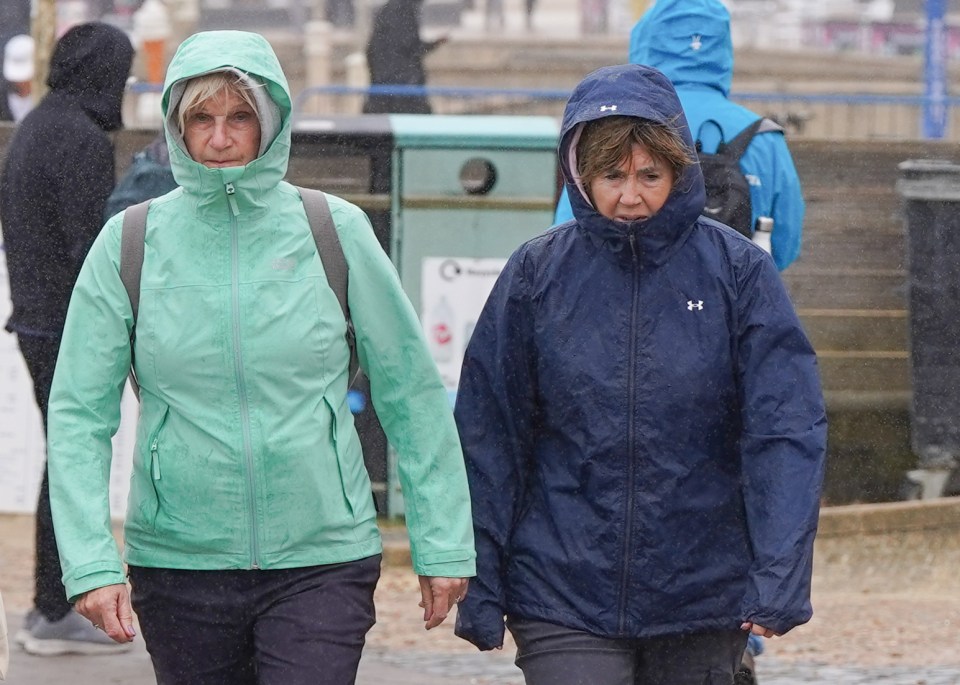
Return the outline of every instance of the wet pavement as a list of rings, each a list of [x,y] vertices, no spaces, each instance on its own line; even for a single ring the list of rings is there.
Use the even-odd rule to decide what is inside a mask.
[[[356,685],[523,685],[522,676],[507,653],[443,652],[371,645],[365,652]],[[122,655],[74,657],[32,657],[13,646],[10,674],[4,685],[59,685],[67,681],[74,685],[153,685],[155,681],[143,643],[139,641],[133,650]],[[760,656],[757,661],[758,680],[763,685],[829,684],[834,685],[960,685],[960,667],[879,666],[875,667],[843,666],[788,661],[771,656]],[[22,616],[11,614],[11,635],[19,626]]]

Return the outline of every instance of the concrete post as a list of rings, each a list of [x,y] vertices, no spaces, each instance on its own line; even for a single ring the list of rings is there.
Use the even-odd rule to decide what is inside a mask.
[[[326,21],[310,21],[306,27],[304,37],[304,55],[306,66],[306,78],[305,87],[329,85],[332,80],[332,26]],[[315,95],[304,101],[299,114],[310,114],[314,115],[327,114],[333,112],[333,102],[330,95]]]
[[[46,81],[49,70],[50,59],[56,40],[57,9],[55,0],[37,0],[31,30],[35,43],[35,73],[32,86],[35,102],[39,102],[47,91]]]
[[[365,52],[353,52],[347,56],[345,61],[347,86],[355,88],[365,88],[369,86],[369,74]],[[361,114],[365,97],[361,95],[351,95],[343,98],[344,113]]]

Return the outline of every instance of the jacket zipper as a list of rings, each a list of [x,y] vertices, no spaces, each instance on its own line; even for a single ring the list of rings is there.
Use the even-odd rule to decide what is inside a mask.
[[[163,411],[163,415],[153,432],[153,436],[150,440],[150,474],[154,480],[160,480],[160,433],[167,422],[167,418],[170,414],[170,407],[165,407]]]
[[[150,442],[151,468],[151,473],[153,480],[158,481],[161,479],[161,471],[159,459],[159,436],[166,422],[169,412],[169,407],[166,407],[160,421],[157,426]]]
[[[639,277],[640,267],[635,235],[631,234],[630,240],[633,268],[630,329],[630,347],[628,365],[628,424],[627,474],[625,506],[625,523],[619,609],[619,633],[626,633],[627,611],[627,600],[633,532],[633,517],[635,486],[635,457],[636,443],[635,408],[636,398],[637,314],[639,295]]]
[[[251,569],[260,569],[259,549],[259,533],[257,519],[257,511],[254,463],[248,401],[241,348],[240,318],[239,255],[239,231],[237,217],[239,212],[234,196],[236,187],[231,183],[226,183],[225,189],[231,212],[231,276],[233,320],[232,330],[234,347],[234,364],[239,402],[244,456],[246,465],[250,520],[251,558],[250,563]]]

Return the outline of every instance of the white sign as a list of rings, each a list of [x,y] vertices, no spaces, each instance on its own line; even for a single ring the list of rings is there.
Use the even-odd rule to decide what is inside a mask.
[[[492,258],[426,257],[422,263],[421,296],[421,318],[432,354],[451,399],[455,396],[465,349],[484,305],[495,283],[507,260],[502,258]]]
[[[45,457],[45,444],[40,413],[36,403],[29,373],[20,354],[16,336],[2,330],[12,311],[9,292],[4,250],[0,249],[0,512],[31,513],[35,511]],[[138,409],[136,400],[127,388],[122,403],[122,422],[113,442],[114,453],[110,484],[110,501],[112,515],[117,519],[125,516],[135,430],[135,422]]]

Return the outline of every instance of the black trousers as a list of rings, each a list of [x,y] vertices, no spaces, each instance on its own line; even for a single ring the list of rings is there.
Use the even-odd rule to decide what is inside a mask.
[[[200,571],[129,567],[132,605],[137,614],[146,646],[152,660],[158,685],[354,685],[366,634],[375,623],[374,592],[380,573],[380,554],[364,559],[347,563],[282,570]]]
[[[517,644],[516,664],[522,669],[526,685],[732,685],[747,639],[747,633],[739,630],[709,632],[645,639],[612,639],[541,621],[508,616],[507,625]]]
[[[35,519],[35,606],[46,619],[54,621],[64,617],[73,607],[67,600],[61,578],[62,574],[53,523],[50,503],[47,468],[45,463],[42,477]],[[43,337],[18,334],[18,345],[32,379],[36,402],[42,414],[44,433],[46,437],[48,407],[51,386],[60,343],[60,337]]]

